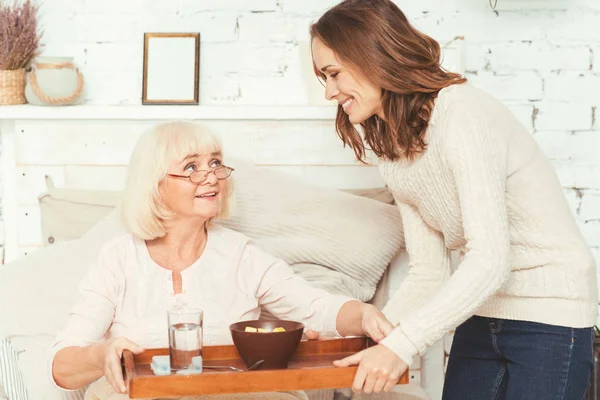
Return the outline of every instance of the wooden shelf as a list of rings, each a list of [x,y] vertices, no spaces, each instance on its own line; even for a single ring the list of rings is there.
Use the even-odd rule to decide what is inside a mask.
[[[239,106],[235,105],[215,106],[193,106],[124,105],[82,105],[50,107],[27,105],[16,105],[14,106],[0,106],[0,120],[164,120],[183,119],[206,120],[335,120],[337,106]]]

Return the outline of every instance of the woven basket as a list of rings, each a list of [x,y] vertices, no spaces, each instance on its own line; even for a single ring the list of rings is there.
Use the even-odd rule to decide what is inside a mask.
[[[0,105],[5,105],[24,104],[27,102],[24,94],[26,81],[25,68],[14,70],[0,70]]]

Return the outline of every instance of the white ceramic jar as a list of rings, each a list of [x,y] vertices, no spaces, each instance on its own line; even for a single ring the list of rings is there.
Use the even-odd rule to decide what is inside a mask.
[[[29,104],[54,106],[80,104],[84,98],[84,80],[82,75],[77,69],[73,63],[73,57],[38,57],[28,75],[25,90],[25,96]]]

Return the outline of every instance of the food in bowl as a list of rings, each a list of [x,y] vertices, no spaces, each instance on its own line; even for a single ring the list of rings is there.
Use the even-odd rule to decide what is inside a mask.
[[[238,352],[248,367],[261,360],[265,360],[256,370],[281,369],[286,369],[289,363],[296,351],[300,342],[305,327],[302,323],[294,321],[276,320],[245,320],[230,325],[230,332],[235,346]]]
[[[266,328],[259,328],[251,327],[247,326],[245,329],[245,332],[259,332],[263,333],[270,332],[284,332],[286,331],[285,328],[281,327],[277,327],[271,330]]]

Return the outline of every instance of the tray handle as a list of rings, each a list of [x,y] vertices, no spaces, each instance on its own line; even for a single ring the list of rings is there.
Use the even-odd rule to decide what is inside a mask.
[[[136,373],[135,362],[133,353],[129,350],[124,350],[122,354],[121,363],[122,368],[123,376],[128,392],[130,391],[130,383],[132,379],[136,377]]]

